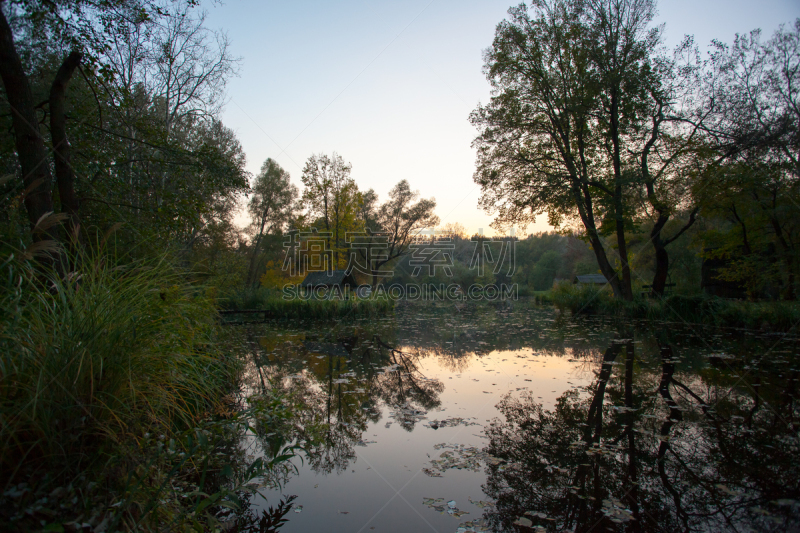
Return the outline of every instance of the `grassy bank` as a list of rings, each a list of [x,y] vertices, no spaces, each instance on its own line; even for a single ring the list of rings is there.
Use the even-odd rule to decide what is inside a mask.
[[[394,301],[388,298],[362,298],[352,297],[348,299],[341,299],[335,298],[329,299],[299,298],[284,299],[280,291],[263,288],[248,290],[243,290],[219,299],[219,304],[222,309],[229,310],[251,310],[256,309],[268,311],[271,316],[277,318],[297,318],[324,319],[348,316],[376,316],[390,313],[394,308]]]
[[[629,302],[614,298],[609,289],[565,284],[561,284],[548,293],[536,297],[542,302],[551,303],[563,311],[568,310],[574,314],[593,314],[645,319],[657,321],[699,323],[717,326],[756,329],[768,331],[789,331],[800,322],[800,303],[783,301],[771,302],[756,302],[721,299],[704,295],[669,295],[659,299],[642,296],[636,296],[633,301]]]
[[[217,314],[213,300],[187,282],[185,276],[164,261],[120,266],[103,257],[83,257],[67,276],[45,271],[29,263],[8,259],[1,266],[0,311],[0,530],[69,531],[86,522],[94,530],[213,530],[214,514],[221,506],[235,506],[242,484],[268,464],[247,464],[236,450],[247,423],[231,404],[240,363],[220,348]],[[230,450],[220,458],[220,449]]]

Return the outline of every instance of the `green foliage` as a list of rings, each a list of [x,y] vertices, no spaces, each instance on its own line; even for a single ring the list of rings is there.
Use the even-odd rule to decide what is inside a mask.
[[[754,302],[729,300],[702,295],[674,294],[658,300],[638,295],[631,303],[612,298],[609,289],[586,285],[575,285],[564,283],[556,286],[543,300],[554,305],[562,312],[568,311],[574,314],[595,314],[656,321],[656,322],[699,323],[725,327],[731,327],[772,331],[791,331],[800,321],[800,304],[793,302]]]
[[[279,293],[276,289],[267,287],[245,288],[237,287],[232,290],[222,293],[218,300],[218,304],[222,309],[229,310],[248,310],[263,309],[267,301],[281,297]]]
[[[251,219],[251,230],[253,234],[250,244],[252,248],[247,282],[249,287],[257,284],[259,280],[258,272],[264,261],[259,255],[264,245],[264,238],[267,233],[279,234],[284,228],[292,217],[298,195],[298,190],[290,181],[290,175],[273,160],[268,158],[262,166],[260,173],[256,176],[248,206]]]
[[[66,126],[71,148],[69,165],[74,175],[74,190],[80,204],[79,217],[84,235],[103,234],[109,227],[122,223],[118,238],[134,245],[146,241],[186,253],[232,217],[237,197],[248,189],[245,155],[234,133],[217,119],[228,78],[235,73],[236,59],[229,56],[227,39],[204,28],[204,13],[193,10],[194,1],[153,4],[145,2],[53,2],[45,8],[40,2],[14,2],[8,13],[18,41],[13,44],[23,60],[35,102],[46,102],[55,74],[64,59],[62,50],[81,50],[85,59],[69,84],[66,100]],[[6,190],[13,197],[21,196],[24,188],[10,127],[12,113],[5,97],[0,100],[0,115],[6,117],[0,132],[0,172],[17,176]],[[0,234],[13,238],[14,244],[30,242],[21,202],[11,202],[0,222],[7,225]],[[56,189],[50,210],[59,209],[59,198]],[[50,136],[42,128],[42,139],[50,143]],[[172,69],[161,68],[169,59]]]
[[[672,96],[664,93],[667,62],[656,56],[662,29],[650,26],[655,13],[654,1],[602,3],[544,0],[529,6],[522,4],[509,10],[509,18],[498,24],[492,46],[486,51],[484,71],[494,91],[490,102],[475,109],[469,118],[479,132],[474,144],[478,152],[474,180],[483,188],[480,204],[488,213],[496,213],[495,226],[532,223],[537,215],[546,214],[553,225],[580,221],[598,258],[600,268],[619,298],[631,299],[631,284],[625,233],[635,229],[636,201],[646,183],[650,189],[648,153],[662,136],[658,130],[663,121],[664,105]],[[621,273],[617,275],[607,256],[608,247],[602,238],[615,233]]]
[[[0,390],[4,424],[0,430],[3,453],[0,469],[13,481],[23,467],[49,468],[67,465],[76,472],[102,459],[106,451],[144,430],[170,433],[188,426],[218,401],[231,371],[214,345],[215,317],[213,302],[201,295],[164,261],[118,266],[106,257],[82,257],[66,279],[51,271],[40,275],[27,263],[7,260],[3,265],[5,283],[2,294],[2,378]]]
[[[365,222],[373,222],[369,229],[383,234],[367,241],[375,241],[384,243],[384,249],[379,248],[375,254],[370,247],[365,255],[369,258],[366,262],[368,268],[373,274],[372,284],[376,286],[378,279],[375,273],[383,267],[393,263],[397,259],[408,254],[411,241],[421,230],[433,228],[439,224],[439,218],[435,213],[436,202],[434,198],[429,199],[421,198],[418,191],[412,191],[409,182],[404,179],[397,183],[388,193],[389,199],[375,210],[373,221],[370,216],[366,217]]]
[[[216,416],[200,420],[189,429],[164,435],[146,433],[119,446],[102,468],[89,470],[74,479],[60,479],[47,475],[37,483],[21,482],[5,491],[1,497],[0,523],[18,529],[40,526],[43,518],[57,531],[68,530],[76,521],[113,531],[212,531],[220,527],[222,521],[235,523],[243,531],[264,532],[253,526],[264,520],[279,524],[280,513],[291,500],[257,517],[249,507],[249,501],[258,487],[268,485],[278,487],[282,474],[296,470],[289,461],[295,455],[296,447],[286,445],[280,430],[294,414],[283,397],[269,389],[251,400],[250,408],[233,411],[218,409]],[[270,432],[272,446],[264,446],[264,456],[256,458],[247,455],[240,443],[260,432]]]
[[[531,276],[531,280],[534,290],[546,290],[552,287],[555,277],[561,266],[561,255],[554,251],[549,251],[544,253],[534,267]]]
[[[293,501],[298,497],[293,495],[282,498],[276,508],[270,506],[268,510],[263,511],[261,517],[254,517],[243,520],[238,520],[236,524],[238,531],[244,532],[263,533],[272,533],[276,531],[288,521],[285,517],[293,507]]]
[[[704,249],[703,256],[707,259],[724,259],[726,264],[718,270],[720,279],[737,283],[745,287],[751,298],[782,294],[788,299],[796,298],[798,270],[800,263],[800,229],[796,216],[798,201],[800,201],[800,182],[783,169],[760,163],[738,163],[726,166],[700,181],[697,188],[697,196],[704,214],[715,222],[698,237]]]
[[[235,239],[239,230],[230,224],[225,224],[212,228],[205,234],[207,238],[203,239],[193,248],[189,258],[194,277],[202,281],[215,294],[226,294],[244,286],[247,274],[248,264],[248,257],[238,245]]]
[[[347,232],[363,230],[363,221],[359,218],[361,203],[361,195],[355,182],[350,176],[352,165],[344,161],[342,157],[334,153],[331,157],[324,154],[313,155],[306,161],[301,179],[305,187],[301,199],[308,209],[308,223],[320,231],[328,234],[323,237],[327,242],[327,250],[333,255],[324,259],[331,262],[330,269],[345,268],[348,256],[345,239]]]
[[[584,313],[589,314],[596,312],[600,303],[607,303],[607,298],[603,298],[603,293],[605,289],[592,285],[576,285],[569,282],[557,284],[550,293],[549,300],[562,312],[568,310],[574,314]]]

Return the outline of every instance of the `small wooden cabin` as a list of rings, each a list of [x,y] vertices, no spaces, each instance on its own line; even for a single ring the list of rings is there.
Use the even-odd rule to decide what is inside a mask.
[[[582,285],[604,285],[608,284],[608,281],[603,274],[588,274],[586,275],[576,275],[573,279],[573,284]]]
[[[324,287],[331,290],[335,285],[344,291],[345,288],[354,289],[359,286],[353,275],[345,270],[333,270],[331,271],[324,271],[310,272],[301,283],[300,286],[305,290],[313,290],[319,287]]]

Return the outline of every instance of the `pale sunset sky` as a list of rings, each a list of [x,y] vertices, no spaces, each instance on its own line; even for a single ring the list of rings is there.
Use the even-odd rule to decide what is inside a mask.
[[[392,186],[404,178],[425,197],[435,197],[441,223],[459,222],[472,234],[482,227],[487,234],[492,218],[477,207],[480,189],[473,181],[475,158],[471,143],[477,131],[467,122],[470,111],[490,98],[489,86],[482,72],[482,51],[491,44],[496,26],[514,3],[506,0],[305,1],[231,1],[202,4],[208,12],[207,27],[227,31],[234,55],[241,57],[240,75],[228,83],[228,101],[221,119],[237,133],[247,155],[247,168],[254,175],[268,156],[278,161],[299,188],[302,165],[311,154],[336,152],[353,165],[352,175],[361,190],[374,188],[382,201]],[[762,38],[768,38],[780,24],[791,24],[800,14],[800,0],[661,0],[656,22],[665,24],[665,44],[671,49],[687,34],[692,34],[703,51],[713,38],[730,43],[736,34],[762,28]],[[549,230],[545,217],[540,217],[526,232]]]

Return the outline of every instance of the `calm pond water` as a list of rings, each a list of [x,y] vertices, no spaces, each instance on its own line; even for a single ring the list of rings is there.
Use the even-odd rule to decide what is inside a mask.
[[[561,318],[557,311],[518,302],[502,305],[442,306],[399,305],[393,316],[322,323],[278,321],[260,325],[238,326],[248,345],[247,387],[254,392],[271,380],[301,406],[283,429],[308,449],[294,460],[298,470],[282,476],[280,490],[264,487],[252,503],[257,510],[277,503],[282,493],[299,496],[282,532],[538,531],[800,531],[800,420],[796,398],[800,365],[797,337],[715,329],[677,323],[650,326],[598,318]],[[252,455],[261,454],[257,436],[244,443]]]

